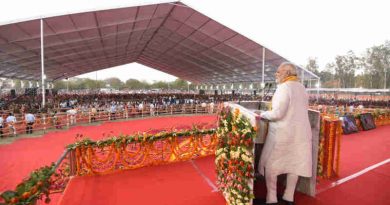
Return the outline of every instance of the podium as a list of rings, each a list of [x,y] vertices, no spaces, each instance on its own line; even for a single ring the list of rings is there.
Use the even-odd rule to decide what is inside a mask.
[[[258,161],[260,157],[263,145],[266,140],[268,122],[260,120],[260,113],[270,108],[270,102],[248,101],[243,101],[241,102],[229,102],[224,104],[225,109],[227,107],[234,111],[238,110],[241,115],[249,121],[252,126],[257,128],[254,141],[255,145],[252,150],[253,156],[253,160],[252,164],[255,169],[257,168]],[[316,193],[316,179],[318,156],[318,151],[320,128],[320,112],[312,110],[308,110],[309,119],[312,131],[312,172],[313,174],[311,178],[301,177],[297,185],[297,191],[301,192],[314,197]],[[253,193],[254,183],[253,178],[247,182]],[[227,193],[223,193],[227,201],[232,200],[227,198],[232,196]]]

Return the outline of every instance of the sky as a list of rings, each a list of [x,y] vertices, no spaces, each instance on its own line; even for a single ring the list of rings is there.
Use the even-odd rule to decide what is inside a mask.
[[[367,48],[377,45],[383,44],[386,40],[390,40],[390,28],[389,24],[390,14],[390,0],[301,0],[204,0],[181,0],[185,4],[275,52],[292,62],[302,66],[306,65],[308,58],[317,58],[320,68],[324,68],[327,63],[333,62],[336,55],[345,55],[350,49],[359,57]],[[161,0],[67,0],[13,0],[3,2],[0,8],[0,25],[6,23],[29,19],[34,19],[39,17],[93,10],[101,10],[110,8],[168,2]],[[175,77],[138,64],[134,63],[78,76],[85,77],[103,79],[110,77],[118,77],[123,81],[133,78],[150,82],[161,80],[166,81],[174,81]]]

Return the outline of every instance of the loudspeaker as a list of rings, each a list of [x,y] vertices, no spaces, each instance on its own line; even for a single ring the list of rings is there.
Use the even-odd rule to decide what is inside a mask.
[[[45,95],[48,96],[49,94],[49,89],[45,89]]]
[[[232,94],[234,97],[235,93],[235,90],[232,90]]]
[[[257,92],[255,89],[253,92],[254,97],[255,95],[256,97]]]
[[[32,95],[32,88],[25,88],[25,92],[24,95]]]
[[[16,97],[16,93],[15,89],[11,89],[10,94],[12,98],[15,98]]]
[[[214,95],[218,95],[218,90],[215,90]]]
[[[36,96],[37,92],[37,88],[25,88],[25,93],[23,94],[31,96]]]
[[[199,90],[199,94],[202,95],[204,95],[205,94],[205,90]]]
[[[52,89],[52,95],[55,96],[58,94],[58,90],[54,89]]]

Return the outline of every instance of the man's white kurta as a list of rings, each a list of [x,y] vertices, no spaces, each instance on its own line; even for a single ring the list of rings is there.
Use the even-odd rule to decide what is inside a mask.
[[[312,175],[312,136],[308,113],[308,97],[304,87],[301,83],[294,81],[288,81],[278,86],[272,100],[272,110],[262,113],[260,117],[270,120],[268,133],[262,153],[260,161],[259,171],[263,176],[265,168],[271,172],[277,174],[292,173],[300,176],[309,177]]]

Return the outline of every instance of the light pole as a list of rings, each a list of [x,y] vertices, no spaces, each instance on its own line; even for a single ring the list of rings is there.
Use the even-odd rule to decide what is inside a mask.
[[[387,70],[385,67],[384,72],[384,89],[388,88],[387,87]]]
[[[97,70],[96,73],[96,77],[95,75],[96,79],[95,77],[95,84],[96,90],[98,93],[98,87],[97,74]]]
[[[67,82],[67,93],[69,93],[69,78],[66,78]]]

